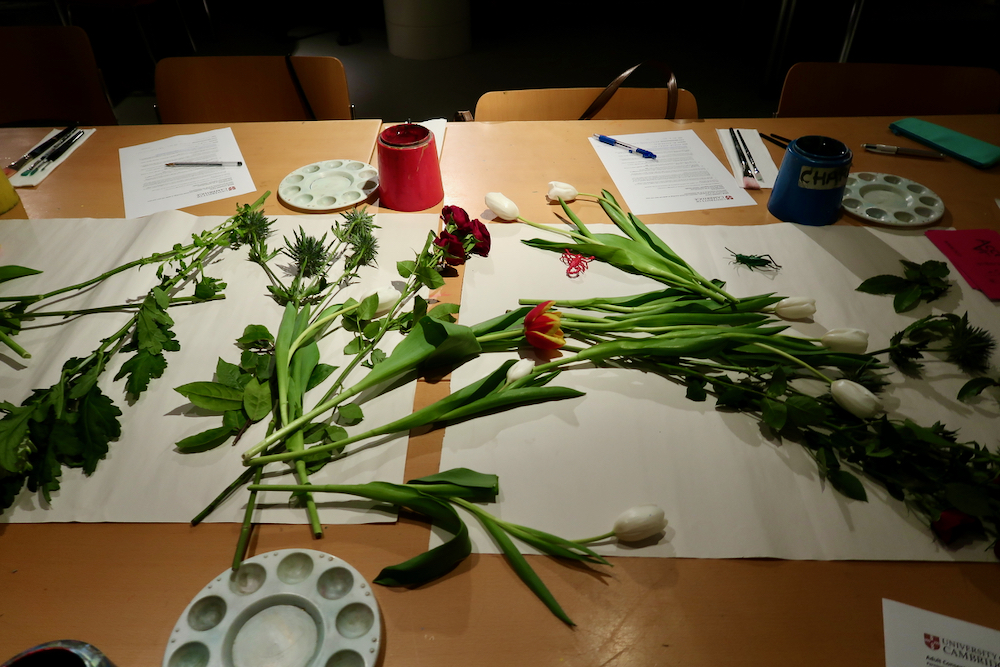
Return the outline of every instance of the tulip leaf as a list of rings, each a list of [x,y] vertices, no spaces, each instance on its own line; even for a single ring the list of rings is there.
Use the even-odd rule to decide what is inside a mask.
[[[559,619],[569,625],[575,625],[558,603],[554,597],[523,556],[502,528],[489,516],[477,513],[477,517],[493,538],[502,551],[515,572],[536,595]]]
[[[494,495],[499,491],[498,475],[481,473],[467,468],[455,468],[408,481],[407,484],[418,484],[431,485],[441,483],[446,483],[473,488],[491,489]]]
[[[843,469],[829,470],[827,477],[835,489],[844,495],[852,499],[862,501],[867,501],[867,494],[860,480],[853,474]]]

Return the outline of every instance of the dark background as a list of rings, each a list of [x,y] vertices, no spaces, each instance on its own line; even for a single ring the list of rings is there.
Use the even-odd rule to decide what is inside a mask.
[[[780,0],[751,2],[711,1],[682,3],[638,1],[602,5],[596,10],[585,10],[582,3],[500,2],[472,1],[472,53],[436,61],[407,60],[388,53],[382,2],[238,0],[208,0],[210,22],[200,0],[123,0],[76,0],[61,4],[73,23],[87,30],[115,106],[131,98],[153,98],[153,63],[164,56],[195,55],[184,27],[191,33],[199,55],[278,55],[296,52],[306,55],[335,55],[344,61],[358,116],[393,120],[450,117],[459,109],[474,109],[478,96],[490,90],[539,87],[604,86],[627,67],[650,58],[667,63],[675,72],[681,86],[695,93],[701,117],[765,117],[775,110],[784,74],[794,61],[837,61],[853,4],[850,0],[797,1],[784,48],[775,49],[775,29],[781,7]],[[995,0],[906,1],[866,0],[850,54],[849,61],[988,66],[1000,70],[1000,7]],[[59,16],[52,0],[0,0],[0,24],[59,24]],[[662,74],[638,70],[629,85],[663,85]],[[878,81],[858,81],[859,91],[878,96]],[[926,82],[928,94],[933,94],[934,81]]]

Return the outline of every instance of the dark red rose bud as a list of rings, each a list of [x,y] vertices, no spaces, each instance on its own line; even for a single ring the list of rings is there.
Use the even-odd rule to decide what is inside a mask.
[[[443,231],[433,243],[444,251],[444,258],[447,263],[454,266],[464,264],[466,257],[466,253],[461,239],[449,232]]]
[[[945,545],[950,544],[966,532],[979,529],[981,525],[978,519],[955,509],[949,509],[941,512],[940,519],[931,523],[932,530]]]
[[[460,230],[469,225],[470,219],[468,213],[463,209],[457,206],[445,206],[442,210],[441,216],[446,225],[453,224]]]

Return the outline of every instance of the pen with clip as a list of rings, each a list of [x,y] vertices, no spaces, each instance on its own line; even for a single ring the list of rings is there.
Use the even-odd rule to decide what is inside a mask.
[[[614,146],[618,146],[626,149],[630,152],[638,154],[645,158],[655,159],[656,155],[649,151],[625,143],[608,136],[599,134],[594,134],[593,136],[599,139],[600,142]]]
[[[24,165],[33,159],[43,155],[52,149],[58,144],[73,134],[77,129],[78,125],[70,125],[64,129],[38,145],[10,164],[5,169],[5,173],[12,175],[16,173]],[[32,163],[31,167],[38,166]]]
[[[25,171],[22,175],[26,176],[35,174],[45,170],[49,166],[57,160],[71,147],[85,135],[84,130],[77,130],[47,154],[45,154],[33,168]]]
[[[239,167],[243,165],[243,161],[221,161],[217,162],[176,162],[166,163],[165,166],[170,167]]]
[[[938,152],[927,150],[917,149],[880,144],[861,144],[865,150],[876,153],[885,154],[908,155],[913,156],[935,158],[945,158],[944,154]]]

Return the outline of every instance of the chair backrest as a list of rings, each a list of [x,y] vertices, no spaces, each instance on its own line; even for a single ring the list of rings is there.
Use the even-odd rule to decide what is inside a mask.
[[[604,89],[600,88],[553,88],[488,92],[479,98],[474,115],[475,121],[558,120],[577,120]],[[595,115],[594,119],[631,119],[664,118],[667,106],[667,88],[627,88],[623,87],[618,89],[600,112]],[[675,118],[698,119],[697,104],[694,95],[685,89],[679,89]]]
[[[1000,73],[992,69],[981,67],[936,66],[891,64],[802,62],[792,66],[785,78],[777,112],[777,117],[896,116],[997,113],[1000,109]]]
[[[165,57],[156,65],[155,86],[160,118],[163,123],[233,122],[351,119],[351,111],[346,75],[341,61],[333,57],[293,56],[286,60],[284,56]],[[289,60],[301,87],[297,88],[289,67]]]
[[[87,36],[83,29],[73,26],[25,26],[21,27],[0,27],[0,44],[9,58],[2,78],[3,82],[0,97],[0,125],[17,126],[63,125],[74,121],[84,125],[116,125],[117,121]]]

